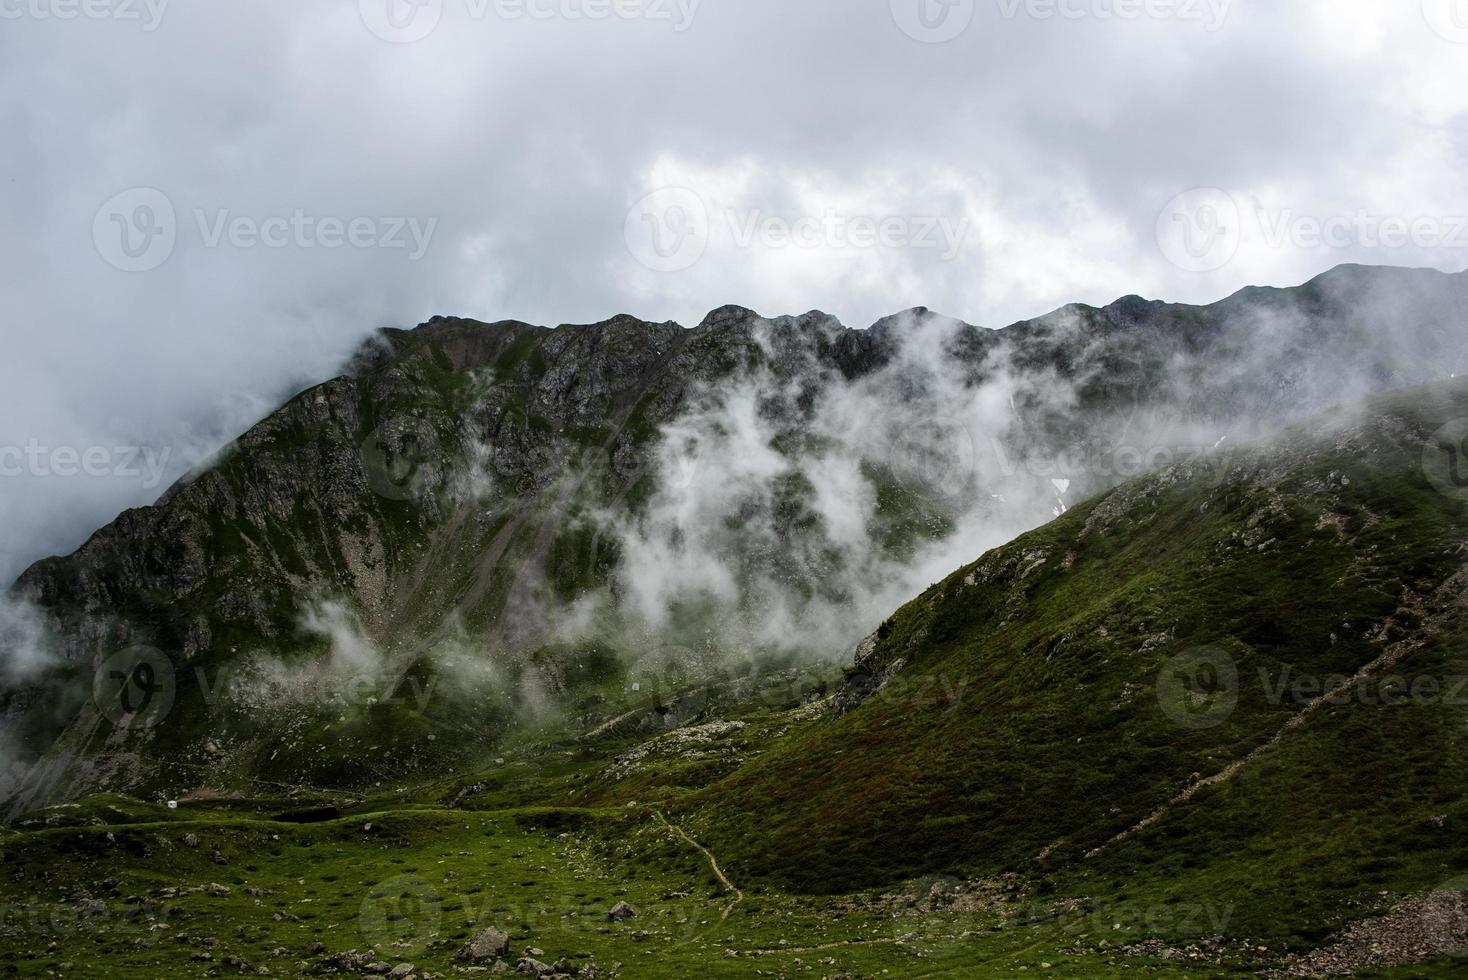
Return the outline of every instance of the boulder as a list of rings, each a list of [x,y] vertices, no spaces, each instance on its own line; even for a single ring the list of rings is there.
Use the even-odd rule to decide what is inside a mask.
[[[457,954],[457,959],[472,961],[490,959],[508,954],[510,946],[510,936],[505,932],[492,928],[486,928],[474,936]]]

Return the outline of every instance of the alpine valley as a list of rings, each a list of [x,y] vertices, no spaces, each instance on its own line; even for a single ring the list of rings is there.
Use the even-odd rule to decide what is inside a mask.
[[[556,328],[445,317],[375,333],[336,377],[299,393],[145,508],[125,512],[73,553],[34,564],[5,595],[0,709],[0,970],[68,976],[530,975],[595,977],[1462,976],[1468,933],[1468,275],[1344,265],[1294,289],[1250,288],[1207,307],[1125,298],[988,330],[917,308],[854,330],[819,312],[772,318],[729,305],[693,328],[626,317]]]

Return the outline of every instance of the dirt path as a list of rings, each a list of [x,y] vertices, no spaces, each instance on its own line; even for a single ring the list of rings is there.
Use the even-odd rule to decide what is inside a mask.
[[[846,948],[881,945],[901,944],[904,940],[894,937],[892,938],[882,938],[838,941],[812,946],[796,947],[792,946],[758,947],[743,951],[745,955],[798,954],[806,954]]]
[[[661,824],[697,850],[704,856],[715,876],[726,890],[734,894],[736,899],[721,912],[720,921],[726,920],[731,912],[744,900],[744,894],[727,878],[718,865],[713,853],[696,841],[679,827],[669,822],[661,812],[654,810],[654,814]]]
[[[1380,656],[1337,687],[1308,703],[1294,715],[1265,743],[1212,776],[1195,782],[1144,819],[1086,854],[1089,858],[1155,824],[1205,788],[1231,780],[1251,764],[1281,744],[1290,734],[1303,726],[1323,708],[1344,702],[1352,692],[1366,682],[1390,671],[1426,646],[1436,632],[1439,621],[1463,603],[1465,578],[1468,574],[1467,568],[1454,574],[1436,590],[1434,598],[1440,600],[1451,597],[1443,613],[1424,617],[1423,625],[1417,635],[1394,643]]]

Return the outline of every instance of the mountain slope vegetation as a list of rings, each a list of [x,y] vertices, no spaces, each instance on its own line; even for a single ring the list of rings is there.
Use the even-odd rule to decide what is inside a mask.
[[[192,968],[205,975],[373,973],[450,973],[467,965],[457,953],[486,926],[503,931],[511,951],[479,962],[586,976],[976,976],[1175,977],[1219,975],[1453,977],[1468,950],[1465,740],[1468,735],[1468,487],[1460,466],[1468,432],[1468,380],[1452,380],[1329,411],[1264,442],[1177,464],[1113,488],[962,567],[884,620],[841,676],[754,674],[660,691],[653,705],[622,689],[611,721],[567,717],[502,744],[504,756],[476,772],[344,793],[191,794],[174,808],[113,795],[30,811],[0,834],[0,895],[16,913],[0,922],[0,941],[28,968],[146,976]],[[634,918],[608,917],[618,901],[631,904]]]
[[[1125,298],[1103,308],[1076,306],[993,331],[915,310],[855,331],[820,313],[768,319],[734,306],[714,311],[695,329],[624,318],[555,328],[438,318],[413,330],[384,330],[339,377],[301,393],[147,508],[126,512],[71,555],[37,562],[9,593],[38,623],[41,668],[0,688],[7,812],[110,789],[177,798],[193,791],[365,790],[474,768],[525,726],[570,719],[590,730],[616,721],[628,691],[668,672],[728,679],[731,664],[839,662],[887,613],[953,567],[1076,502],[1155,466],[1269,431],[1341,400],[1468,371],[1468,275],[1345,266],[1295,289],[1250,289],[1206,308]],[[119,726],[111,674],[141,681],[139,658],[169,703],[156,719]]]
[[[1163,905],[1200,899],[1234,908],[1234,927],[1272,942],[1313,942],[1387,893],[1428,892],[1468,869],[1468,769],[1468,492],[1454,470],[1468,408],[1468,382],[1454,381],[1319,416],[1270,443],[1176,466],[1120,486],[959,570],[886,620],[862,649],[836,700],[844,709],[685,802],[706,824],[702,833],[737,877],[764,877],[801,890],[842,892],[936,874],[968,880],[1020,874],[1076,896],[1144,897]]]

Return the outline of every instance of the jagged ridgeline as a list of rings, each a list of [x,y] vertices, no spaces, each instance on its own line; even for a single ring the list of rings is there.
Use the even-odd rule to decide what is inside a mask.
[[[9,682],[4,697],[8,763],[27,804],[102,788],[163,792],[277,784],[348,788],[478,763],[521,725],[549,720],[584,733],[625,715],[633,693],[667,717],[689,690],[773,664],[839,661],[893,609],[960,565],[1097,492],[1143,472],[1270,431],[1328,405],[1468,370],[1468,276],[1346,266],[1296,289],[1249,289],[1207,308],[1126,298],[1102,309],[1074,305],[996,332],[915,310],[855,331],[820,313],[774,319],[726,306],[692,329],[625,318],[561,328],[438,318],[413,330],[385,330],[363,349],[343,376],[301,393],[148,508],[128,511],[70,556],[38,562],[12,589],[27,643],[43,650],[42,666]]]

